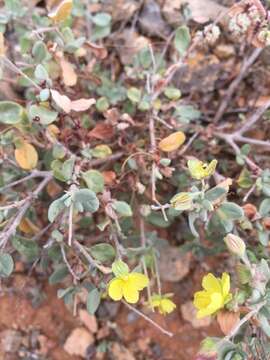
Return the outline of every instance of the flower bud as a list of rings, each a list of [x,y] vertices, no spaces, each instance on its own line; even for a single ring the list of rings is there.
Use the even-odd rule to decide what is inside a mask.
[[[230,233],[224,239],[229,251],[234,254],[239,256],[240,257],[244,256],[246,250],[246,246],[244,242],[240,237]]]

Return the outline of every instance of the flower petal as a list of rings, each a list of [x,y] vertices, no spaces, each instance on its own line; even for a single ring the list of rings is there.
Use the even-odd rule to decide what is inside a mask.
[[[160,305],[160,310],[161,310],[160,312],[164,314],[168,313],[168,314],[172,312],[176,307],[176,306],[171,300],[167,299],[162,299]]]
[[[115,278],[111,280],[108,287],[108,293],[111,298],[115,301],[118,301],[122,299],[123,295],[123,286],[124,284],[123,280]]]
[[[132,286],[138,290],[142,290],[143,289],[148,285],[149,281],[149,279],[144,275],[143,274],[134,272],[135,273],[130,273],[128,276],[128,282],[132,283]]]
[[[213,314],[218,310],[222,308],[223,308],[224,303],[223,302],[223,298],[221,294],[222,293],[212,293],[211,296],[211,301],[208,306],[199,310],[197,314],[197,318],[199,319]]]
[[[139,291],[133,285],[133,284],[128,281],[127,280],[124,284],[123,289],[123,295],[125,299],[128,303],[134,304],[138,302],[139,298]]]
[[[199,291],[194,294],[194,299],[193,303],[196,308],[198,309],[202,309],[208,306],[211,300],[210,295],[210,294],[205,291]]]
[[[210,273],[203,277],[202,284],[203,288],[207,291],[217,293],[221,293],[222,291],[221,285],[219,279],[218,279],[212,274]]]
[[[228,273],[224,273],[222,274],[221,283],[223,295],[225,297],[229,294],[230,290],[230,277]]]

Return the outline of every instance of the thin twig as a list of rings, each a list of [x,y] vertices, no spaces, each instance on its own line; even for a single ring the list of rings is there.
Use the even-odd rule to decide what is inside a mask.
[[[52,178],[52,174],[49,172],[48,174],[38,186],[35,191],[28,196],[27,199],[18,211],[14,218],[11,218],[0,236],[0,247],[5,247],[6,244],[10,237],[16,234],[16,230],[18,226],[23,218],[25,214],[30,207],[32,203],[32,201],[36,199],[36,198]]]
[[[73,278],[75,285],[79,279],[80,281],[80,278],[76,275],[68,261],[66,255],[65,249],[63,244],[61,244],[61,251],[63,259],[69,271]]]
[[[129,309],[134,312],[138,315],[143,318],[150,323],[156,328],[164,334],[170,337],[172,337],[174,334],[171,332],[170,332],[162,327],[146,315],[142,312],[137,309],[126,302],[122,300],[120,301]]]
[[[113,272],[112,271],[111,268],[106,267],[101,265],[97,263],[87,251],[84,247],[84,246],[80,244],[76,239],[73,243],[76,248],[81,252],[88,261],[89,263],[92,267],[96,267],[98,269],[103,273],[105,274],[109,274]]]
[[[45,171],[33,170],[31,173],[23,178],[22,178],[11,183],[6,185],[6,186],[0,188],[0,192],[6,191],[6,190],[10,188],[18,185],[33,178],[40,177],[46,177],[50,175],[52,173],[49,171]]]
[[[222,101],[219,107],[213,120],[214,124],[215,123],[219,122],[228,106],[229,103],[232,97],[240,83],[247,74],[247,71],[249,68],[257,59],[261,53],[263,49],[261,48],[256,48],[248,58],[244,60],[242,66],[238,75],[231,83],[227,91],[225,96]]]

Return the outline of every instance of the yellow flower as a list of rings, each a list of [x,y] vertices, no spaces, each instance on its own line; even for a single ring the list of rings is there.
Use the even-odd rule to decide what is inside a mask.
[[[165,315],[171,313],[176,307],[176,306],[173,301],[172,301],[168,298],[172,295],[170,294],[160,295],[154,294],[151,298],[150,302],[148,305],[153,308],[157,308],[160,314]]]
[[[196,159],[191,159],[193,160],[189,160],[187,164],[188,166],[189,171],[193,179],[200,180],[210,176],[215,172],[215,169],[217,164],[217,160],[213,160],[208,164]]]
[[[216,278],[213,274],[209,273],[209,274],[203,277],[202,283],[203,291],[196,292],[194,295],[194,300],[193,304],[198,310],[197,314],[197,318],[202,318],[210,315],[216,313],[220,309],[224,308],[225,305],[232,299],[232,295],[230,292],[230,278],[229,274],[225,273],[222,274],[222,278]]]
[[[140,273],[134,272],[130,273],[127,264],[126,264],[120,260],[117,261],[112,264],[112,270],[115,276],[109,283],[108,288],[108,293],[111,298],[115,301],[120,301],[123,297],[129,303],[133,304],[138,302],[139,298],[139,291],[143,290],[149,284],[149,279],[144,275]]]

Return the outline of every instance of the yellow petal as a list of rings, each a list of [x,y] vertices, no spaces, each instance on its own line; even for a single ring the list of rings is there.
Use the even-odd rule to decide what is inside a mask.
[[[31,170],[35,168],[37,164],[38,160],[38,155],[36,149],[30,144],[26,142],[23,142],[20,146],[19,148],[15,149],[15,157],[16,161],[21,168],[25,170]]]
[[[207,174],[207,176],[210,176],[214,174],[217,164],[217,159],[216,161],[215,159],[211,161],[209,165],[208,165],[206,170]]]
[[[197,318],[199,319],[213,314],[217,312],[216,311],[222,308],[223,306],[223,298],[221,294],[219,293],[215,293],[211,294],[211,300],[208,306],[199,310],[197,314]]]
[[[221,283],[223,295],[224,297],[228,295],[230,291],[230,277],[228,273],[224,273],[222,274]]]
[[[182,131],[178,131],[173,133],[167,137],[160,141],[159,146],[158,144],[159,149],[165,152],[169,152],[177,150],[185,141],[186,138],[184,133]]]
[[[143,274],[134,272],[135,273],[130,273],[128,276],[128,280],[132,285],[135,289],[140,290],[144,289],[148,285],[149,281],[149,279],[144,275]]]
[[[189,171],[192,177],[193,178],[197,180],[201,180],[202,179],[205,177],[205,171],[203,168],[203,162],[200,161],[196,159],[191,159],[193,160],[188,160],[188,163],[187,163]]]
[[[199,291],[194,294],[194,299],[193,303],[194,305],[197,309],[201,309],[206,308],[209,304],[211,300],[210,296],[208,295],[210,294],[205,291]]]
[[[209,274],[203,277],[202,284],[203,288],[207,291],[212,292],[222,293],[222,290],[221,285],[219,279],[216,278],[213,274],[209,273]]]
[[[169,299],[163,299],[161,300],[160,309],[161,309],[163,314],[170,313],[176,308],[176,305]]]
[[[108,293],[111,298],[115,301],[118,301],[122,299],[123,295],[123,286],[124,284],[123,280],[115,278],[111,280],[108,287]]]
[[[123,295],[125,299],[128,303],[130,303],[134,304],[138,302],[139,298],[139,291],[135,288],[131,282],[127,281],[125,281],[123,288]]]

